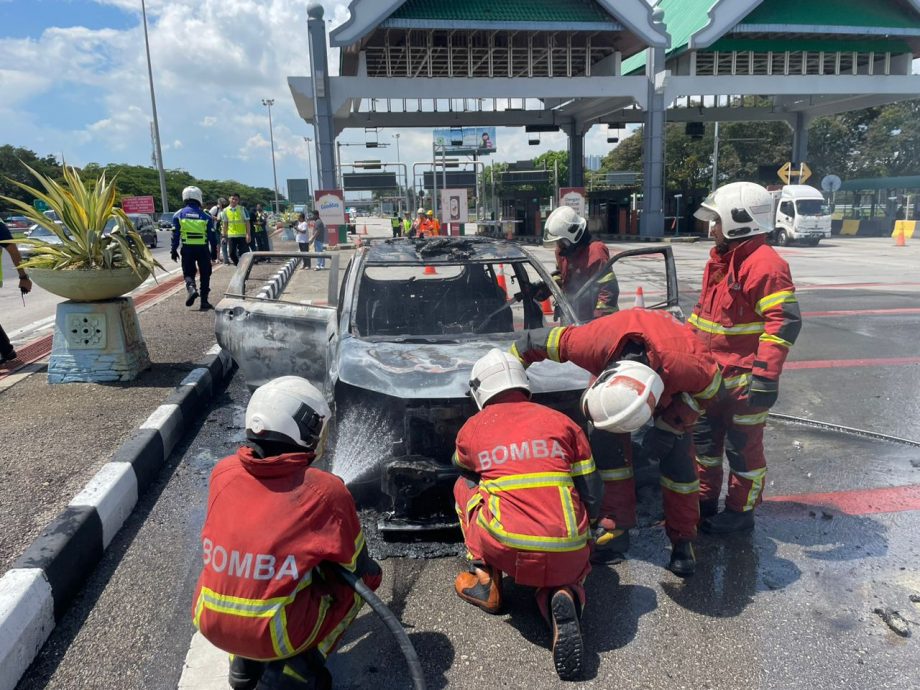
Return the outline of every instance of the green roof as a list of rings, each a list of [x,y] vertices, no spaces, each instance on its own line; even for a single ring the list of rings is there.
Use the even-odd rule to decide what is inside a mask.
[[[563,3],[556,0],[408,0],[390,17],[398,19],[413,19],[502,22],[610,22],[612,18],[592,0],[567,0]]]
[[[773,24],[803,25],[886,28],[920,28],[920,15],[895,2],[880,2],[876,0],[766,0],[743,20],[742,24],[755,25]]]
[[[858,191],[881,190],[912,189],[920,189],[920,175],[912,176],[868,178],[861,178],[846,180],[841,186],[840,191]]]
[[[671,37],[671,46],[667,53],[668,57],[685,51],[692,36],[709,23],[708,12],[717,0],[661,0],[656,5],[664,11],[664,22]],[[641,51],[622,62],[622,73],[627,74],[644,69],[646,62],[646,51]]]

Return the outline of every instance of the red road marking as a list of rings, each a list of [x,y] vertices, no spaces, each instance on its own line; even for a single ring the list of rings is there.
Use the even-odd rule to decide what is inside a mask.
[[[920,485],[908,485],[906,486],[877,488],[827,493],[818,493],[768,497],[764,498],[764,502],[791,502],[828,507],[848,515],[862,515],[880,513],[888,513],[920,510]]]
[[[899,357],[897,358],[858,359],[820,360],[811,360],[786,362],[783,367],[784,370],[807,369],[816,369],[858,367],[896,366],[920,364],[920,357]]]
[[[890,309],[845,310],[829,311],[820,311],[806,312],[802,313],[803,317],[813,318],[832,317],[875,315],[899,315],[920,314],[920,308],[892,308]]]

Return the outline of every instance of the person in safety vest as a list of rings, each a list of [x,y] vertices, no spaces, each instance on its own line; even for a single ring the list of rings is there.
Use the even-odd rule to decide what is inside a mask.
[[[480,411],[467,421],[458,433],[454,461],[461,474],[455,483],[454,495],[471,567],[456,577],[455,590],[460,598],[492,614],[501,610],[503,572],[514,578],[516,584],[536,587],[537,604],[553,631],[553,659],[558,675],[567,680],[580,674],[583,649],[579,620],[585,601],[583,582],[589,571],[590,525],[596,519],[602,489],[585,435],[573,421],[561,413],[529,401],[530,393],[528,378],[520,361],[495,347],[473,365],[470,384],[471,395]]]
[[[18,266],[24,261],[16,245],[13,241],[13,237],[8,227],[4,222],[0,221],[0,270],[0,288],[3,284],[2,255],[3,248],[7,250],[18,273],[18,287],[23,296],[32,290],[32,283],[25,269]],[[14,347],[0,325],[0,364],[17,359],[17,354]]]
[[[699,519],[699,489],[692,445],[692,430],[701,412],[721,397],[722,378],[717,364],[693,336],[669,313],[658,310],[631,309],[610,314],[583,326],[547,328],[525,332],[512,347],[511,353],[525,365],[544,360],[575,363],[597,377],[585,393],[582,403],[586,418],[592,422],[591,443],[604,487],[600,526],[607,531],[598,538],[592,559],[596,562],[615,562],[629,547],[629,529],[636,525],[636,494],[633,474],[631,434],[653,419],[655,424],[644,433],[641,449],[648,460],[659,461],[666,532],[673,547],[668,569],[683,578],[695,573],[694,543]]]
[[[173,229],[170,255],[173,261],[179,261],[179,245],[181,239],[181,265],[188,295],[185,304],[189,308],[200,295],[196,285],[196,272],[200,274],[201,288],[200,293],[201,299],[199,311],[207,311],[214,308],[208,301],[210,289],[211,261],[217,259],[216,246],[217,241],[212,216],[202,208],[202,192],[198,187],[190,186],[182,190],[182,199],[187,205],[173,216]]]
[[[228,239],[230,259],[234,265],[238,265],[239,257],[248,252],[252,240],[250,218],[247,210],[239,204],[240,199],[239,194],[235,193],[229,197],[229,205],[219,214]]]
[[[229,683],[236,690],[260,687],[284,687],[276,679],[304,681],[295,687],[330,688],[332,679],[323,664],[364,602],[338,575],[332,564],[337,564],[359,575],[371,590],[380,587],[381,569],[369,556],[352,497],[339,478],[311,466],[322,455],[331,413],[322,394],[305,379],[287,375],[264,384],[253,393],[245,414],[247,444],[219,462],[211,473],[207,511],[202,536],[204,566],[198,581],[193,602],[193,622],[205,638],[231,655]]]
[[[427,222],[424,208],[418,208],[416,217],[411,226],[409,237],[423,237],[422,231]]]
[[[439,220],[434,214],[433,210],[429,209],[427,212],[427,218],[429,225],[429,236],[437,236],[441,235],[441,225]]]
[[[402,236],[407,237],[411,236],[412,221],[410,213],[406,212],[402,221]]]
[[[720,365],[727,393],[725,401],[702,417],[694,433],[701,489],[702,530],[718,534],[751,529],[754,523],[754,509],[761,501],[767,471],[763,448],[763,434],[768,412],[777,399],[779,379],[784,362],[801,329],[801,315],[789,266],[766,242],[766,234],[773,230],[772,196],[758,184],[741,182],[722,186],[704,200],[694,216],[709,223],[715,244],[704,272],[702,290],[687,326]],[[723,451],[728,457],[730,476],[724,512],[718,512],[718,500],[723,480]]]
[[[587,228],[587,221],[569,206],[559,206],[548,216],[544,228],[543,245],[555,247],[556,269],[553,273],[553,278],[571,301],[586,284],[600,274],[600,278],[593,287],[572,304],[579,320],[586,321],[618,310],[619,286],[614,272],[606,267],[611,255],[605,244],[599,240],[593,240]],[[544,292],[537,296],[537,301],[548,299],[550,295],[548,288],[544,288]]]
[[[400,236],[402,227],[402,222],[398,212],[394,212],[394,214],[391,219],[391,223],[392,237],[397,238]]]

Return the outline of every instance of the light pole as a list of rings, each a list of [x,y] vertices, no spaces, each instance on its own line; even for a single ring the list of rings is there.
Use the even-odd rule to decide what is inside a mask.
[[[270,135],[272,162],[274,183],[275,204],[275,212],[280,214],[280,206],[278,188],[276,167],[275,160],[275,152],[273,138],[273,129],[271,113],[271,108],[274,103],[274,99],[262,99],[262,104],[268,108],[268,112],[270,131]]]
[[[308,199],[307,203],[309,206],[309,201],[312,196],[311,194],[312,166],[312,158],[311,154],[312,138],[308,137],[302,137],[307,144],[307,156],[308,160],[307,175],[307,193]]]
[[[399,145],[400,133],[396,133],[392,136],[396,139],[396,143],[397,165],[401,165]],[[397,204],[397,212],[401,211],[400,210],[402,193],[401,192],[398,196],[400,200]]]
[[[155,153],[158,172],[161,195],[161,202],[163,214],[169,212],[168,204],[165,174],[162,155],[158,122],[156,103],[149,44],[146,14],[145,0],[141,0],[147,65],[152,108],[153,128],[155,143]]]

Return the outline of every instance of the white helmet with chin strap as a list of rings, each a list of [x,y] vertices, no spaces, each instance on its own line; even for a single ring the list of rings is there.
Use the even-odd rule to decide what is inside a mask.
[[[184,201],[192,199],[196,200],[202,204],[203,196],[201,189],[195,186],[189,186],[184,188],[182,192],[182,200]]]
[[[546,246],[565,240],[573,245],[578,243],[584,235],[587,223],[586,219],[580,216],[575,210],[568,206],[561,206],[553,210],[547,218],[544,228],[543,243]]]
[[[773,198],[767,190],[758,184],[747,182],[737,182],[722,186],[709,195],[694,214],[697,219],[710,222],[721,221],[722,234],[728,240],[744,238],[773,231],[774,225],[773,215],[774,211]]]
[[[478,360],[474,365],[471,372],[470,393],[477,406],[481,410],[489,400],[499,394],[509,390],[518,389],[526,393],[529,399],[531,393],[528,379],[525,369],[519,360],[509,353],[498,348],[492,348],[489,352]]]
[[[639,429],[650,420],[661,397],[664,387],[663,381],[657,373],[649,367],[639,362],[628,360],[621,360],[606,369],[583,394],[581,404],[583,412],[587,419],[591,420],[595,428],[612,433],[630,433]]]
[[[246,436],[253,441],[272,441],[301,447],[306,451],[312,451],[317,458],[321,455],[331,415],[331,411],[320,391],[305,379],[295,376],[284,376],[272,380],[256,389],[247,406],[245,418]]]

